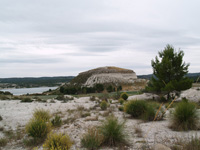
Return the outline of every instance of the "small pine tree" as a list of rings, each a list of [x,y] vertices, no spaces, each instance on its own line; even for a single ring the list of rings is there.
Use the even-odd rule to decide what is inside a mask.
[[[169,45],[167,45],[164,50],[158,53],[160,58],[160,59],[156,56],[155,60],[152,60],[153,76],[149,85],[147,89],[150,90],[158,92],[163,92],[167,93],[168,97],[168,101],[170,98],[170,92],[174,91],[178,91],[185,90],[191,88],[192,84],[192,80],[184,76],[188,73],[188,69],[189,65],[184,62],[183,61],[184,52],[182,51],[176,52],[173,46]]]

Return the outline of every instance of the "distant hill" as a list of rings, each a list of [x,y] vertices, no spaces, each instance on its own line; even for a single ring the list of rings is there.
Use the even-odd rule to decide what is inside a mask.
[[[195,83],[200,76],[200,73],[188,73],[186,76],[194,80]],[[153,75],[154,74],[150,74],[146,75],[138,75],[137,77],[142,79],[146,79],[150,80]],[[200,82],[200,79],[197,81]]]
[[[69,82],[75,77],[73,76],[61,76],[59,77],[39,77],[37,78],[33,77],[17,78],[0,78],[0,85],[1,87],[7,85],[5,86],[12,87],[32,87],[49,86],[58,86],[62,84],[63,83]]]
[[[92,86],[96,84],[100,84],[109,83],[117,84],[119,82],[123,79],[125,79],[124,75],[125,76],[127,76],[127,81],[125,82],[128,82],[129,78],[131,78],[136,79],[137,77],[134,71],[132,70],[122,68],[111,66],[107,66],[105,67],[101,67],[90,70],[83,72],[79,73],[79,75],[74,78],[71,82],[72,84],[81,85],[81,86],[83,85]]]

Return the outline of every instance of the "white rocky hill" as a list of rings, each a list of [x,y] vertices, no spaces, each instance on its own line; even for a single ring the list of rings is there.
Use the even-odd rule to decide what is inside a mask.
[[[94,69],[84,72],[80,73],[78,76],[73,79],[71,83],[74,84],[83,86],[92,87],[97,84],[103,84],[117,86],[121,85],[123,90],[134,90],[135,88],[140,89],[145,87],[147,81],[143,79],[137,79],[136,73],[133,70],[115,67],[109,66],[106,67],[102,67]]]

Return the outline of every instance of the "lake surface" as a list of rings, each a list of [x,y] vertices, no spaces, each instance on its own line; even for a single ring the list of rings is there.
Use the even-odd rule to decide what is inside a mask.
[[[53,90],[59,87],[38,87],[36,88],[26,88],[12,89],[1,89],[0,91],[5,91],[3,92],[8,91],[10,92],[14,95],[21,95],[29,93],[30,94],[38,93],[42,93],[49,90],[49,89]]]

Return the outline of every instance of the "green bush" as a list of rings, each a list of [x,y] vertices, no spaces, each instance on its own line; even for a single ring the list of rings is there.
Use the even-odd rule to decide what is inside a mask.
[[[138,118],[144,114],[147,109],[147,105],[145,101],[139,100],[130,100],[132,101],[128,101],[125,105],[124,108],[126,113],[130,114],[132,117],[137,118]]]
[[[113,89],[112,85],[109,85],[106,89],[108,93],[109,91],[109,93],[114,91],[114,87]]]
[[[124,111],[124,107],[122,106],[120,106],[118,107],[119,111]]]
[[[175,108],[175,110],[172,114],[172,120],[171,128],[175,130],[195,130],[199,129],[199,116],[197,112],[196,105],[192,103],[187,101],[188,100],[184,100],[178,104]]]
[[[124,107],[125,112],[129,114],[134,118],[137,118],[142,119],[148,121],[152,121],[154,119],[156,111],[153,104],[149,104],[146,102],[142,100],[134,100],[127,102]]]
[[[28,134],[30,136],[34,138],[42,138],[46,137],[46,136],[50,131],[51,127],[50,123],[46,122],[45,120],[33,118],[33,119],[30,120],[26,126],[26,131]]]
[[[62,124],[62,120],[60,116],[56,115],[51,121],[52,125],[55,127],[60,127]]]
[[[36,109],[34,112],[33,117],[37,119],[40,119],[45,121],[49,121],[51,117],[51,116],[48,110],[40,109]]]
[[[128,94],[124,92],[124,93],[121,94],[120,97],[125,100],[129,99],[128,98]]]
[[[47,138],[43,146],[44,149],[53,150],[69,150],[73,144],[72,140],[70,138],[67,134],[63,134],[59,133],[60,134],[54,133],[50,133]]]
[[[98,128],[94,127],[90,128],[89,128],[87,133],[83,135],[82,140],[81,138],[81,143],[82,147],[89,149],[87,150],[91,150],[98,149],[99,148],[103,141],[103,136],[100,132]]]
[[[25,98],[24,98],[20,101],[23,102],[32,102],[33,100],[31,98],[27,97]]]
[[[0,138],[0,147],[3,147],[7,145],[7,141],[8,142],[6,138]],[[1,149],[2,148],[0,148],[0,149]]]
[[[108,103],[104,100],[103,100],[100,105],[100,106],[102,110],[106,110],[108,106]]]
[[[125,100],[122,98],[121,98],[117,101],[122,105],[123,104]]]
[[[144,114],[141,116],[143,120],[148,121],[153,121],[156,114],[156,111],[154,106],[150,104],[149,105],[148,103],[147,108]]]
[[[120,123],[117,118],[113,116],[109,116],[109,118],[108,116],[104,122],[103,121],[100,127],[100,131],[102,134],[104,138],[103,143],[104,145],[111,146],[115,146],[120,145],[127,144],[127,133],[125,133],[125,122],[122,122]]]

